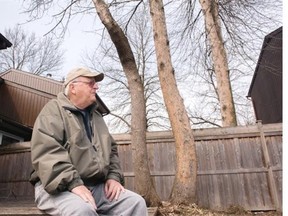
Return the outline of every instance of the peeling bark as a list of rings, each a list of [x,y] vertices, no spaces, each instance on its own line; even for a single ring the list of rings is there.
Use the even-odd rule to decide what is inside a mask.
[[[134,56],[127,38],[120,27],[113,18],[104,0],[93,0],[97,13],[108,32],[116,48],[125,74],[127,79],[131,96],[131,132],[132,154],[132,158],[134,167],[135,179],[135,189],[139,194],[143,196],[148,206],[158,206],[160,203],[160,199],[157,193],[151,176],[150,175],[150,170],[148,164],[148,158],[146,142],[146,108],[144,96],[144,90],[139,73],[138,72]]]
[[[186,203],[196,203],[196,185],[197,167],[196,148],[194,139],[188,116],[182,99],[178,90],[172,64],[166,26],[164,9],[162,0],[149,0],[150,8],[150,14],[152,19],[153,25],[154,39],[157,59],[158,71],[160,82],[165,104],[167,109],[175,141],[176,155],[176,173],[172,190],[170,197],[170,201],[175,204]]]
[[[236,112],[235,109],[232,92],[230,80],[229,75],[229,70],[226,51],[224,46],[219,19],[218,6],[218,0],[199,0],[201,5],[205,20],[205,26],[207,35],[209,39],[212,52],[212,59],[214,64],[214,68],[216,76],[217,86],[217,93],[219,100],[222,119],[222,124],[224,127],[233,126],[237,126]]]

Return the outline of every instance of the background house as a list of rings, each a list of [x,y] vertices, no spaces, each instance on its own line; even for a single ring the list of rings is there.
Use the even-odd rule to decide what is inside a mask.
[[[55,98],[59,92],[63,90],[63,83],[52,79],[13,69],[12,69],[0,74],[0,145],[3,145],[17,142],[30,141],[32,133],[33,126],[36,118],[43,107],[50,99]],[[105,105],[98,95],[96,95],[99,106],[98,110],[102,115],[106,115],[109,113],[109,109]]]
[[[261,52],[258,61],[250,87],[248,97],[251,97],[256,117],[257,120],[261,120],[263,124],[272,123],[282,123],[282,26],[266,36],[263,43]]]

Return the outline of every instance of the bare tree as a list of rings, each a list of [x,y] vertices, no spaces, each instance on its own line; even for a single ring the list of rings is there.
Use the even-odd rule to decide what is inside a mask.
[[[10,49],[5,50],[0,53],[1,65],[1,72],[10,69],[10,68],[27,71],[37,75],[42,75],[46,73],[52,73],[60,69],[60,68],[63,63],[63,51],[60,50],[60,41],[54,40],[52,36],[48,36],[41,38],[36,37],[35,33],[27,33],[22,30],[20,26],[17,26],[12,29],[7,29],[5,32],[6,37],[10,40],[13,45]]]
[[[250,124],[255,123],[255,118],[252,107],[252,103],[246,97],[261,47],[264,36],[281,25],[282,15],[282,0],[277,0],[272,2],[268,0],[263,0],[249,1],[245,0],[229,1],[220,0],[215,2],[218,9],[218,22],[221,27],[221,32],[224,48],[227,54],[227,61],[229,69],[229,75],[237,117],[238,124]],[[181,76],[186,80],[181,84],[182,89],[186,89],[188,95],[193,98],[193,102],[189,101],[190,117],[194,127],[221,126],[219,98],[217,91],[217,86],[214,63],[212,60],[212,48],[208,34],[205,30],[205,20],[199,0],[185,1],[178,2],[178,7],[171,11],[167,17],[174,16],[174,20],[171,25],[175,27],[170,32],[172,41],[171,44],[178,63],[177,68],[188,71]],[[193,85],[184,85],[187,83],[193,83]],[[210,2],[211,0],[205,2]]]
[[[173,186],[170,198],[171,202],[176,204],[185,203],[196,203],[196,188],[197,166],[196,147],[193,134],[185,107],[182,99],[179,93],[177,86],[171,59],[168,36],[167,33],[164,9],[162,0],[150,0],[150,12],[153,24],[154,39],[157,59],[159,77],[165,103],[169,116],[175,141],[176,155],[176,172]]]
[[[144,90],[144,94],[146,110],[146,129],[147,131],[163,129],[165,130],[170,129],[169,119],[165,108],[158,77],[152,33],[149,14],[147,9],[148,5],[144,2],[138,6],[137,12],[131,17],[129,25],[127,28],[127,36],[136,61],[138,73],[139,73]],[[96,70],[105,72],[107,78],[103,81],[105,86],[100,92],[101,98],[105,98],[107,94],[107,103],[111,111],[111,115],[107,116],[109,128],[117,133],[122,132],[131,132],[131,101],[128,84],[119,60],[115,47],[111,46],[110,37],[109,39],[104,31],[101,38],[101,44],[91,54],[87,53],[83,60],[90,67]]]
[[[229,76],[229,71],[226,50],[224,47],[220,23],[219,22],[218,1],[212,0],[209,1],[205,0],[200,0],[200,2],[205,19],[206,32],[210,40],[209,40],[212,52],[213,66],[216,75],[217,85],[217,96],[218,96],[221,109],[222,122],[223,126],[235,126],[237,125],[235,108],[232,93],[230,81]]]
[[[160,199],[155,189],[154,183],[150,175],[150,171],[148,163],[148,159],[146,141],[146,109],[144,95],[144,91],[140,76],[138,72],[134,56],[127,38],[121,28],[115,21],[110,12],[106,3],[101,0],[93,0],[97,13],[108,32],[116,48],[128,82],[131,98],[131,132],[132,154],[135,177],[135,185],[136,191],[140,193],[145,199],[148,205],[158,206],[160,202]]]
[[[153,180],[151,179],[148,163],[148,159],[146,141],[145,101],[144,96],[144,91],[140,76],[138,73],[137,67],[134,56],[127,38],[122,30],[112,16],[105,1],[100,0],[86,1],[84,2],[75,0],[77,1],[67,1],[59,3],[64,7],[59,6],[60,11],[57,15],[59,19],[56,23],[54,30],[59,26],[62,26],[63,34],[68,27],[68,25],[73,15],[89,13],[93,4],[99,17],[109,34],[116,48],[125,74],[128,82],[129,89],[131,96],[131,137],[135,178],[135,185],[136,191],[142,195],[146,201],[148,205],[156,206],[160,204],[160,199],[155,189]],[[47,7],[51,7],[55,1],[44,1],[30,0],[29,8],[25,11],[31,15],[35,14],[38,16],[43,14],[41,13],[46,13]]]

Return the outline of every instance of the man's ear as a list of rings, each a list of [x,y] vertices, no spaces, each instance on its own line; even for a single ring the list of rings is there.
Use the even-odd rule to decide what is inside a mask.
[[[72,93],[70,94],[76,94],[76,91],[75,86],[72,82],[69,87],[70,89],[68,90]]]

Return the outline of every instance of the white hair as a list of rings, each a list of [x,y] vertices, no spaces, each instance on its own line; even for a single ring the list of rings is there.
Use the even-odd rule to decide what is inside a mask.
[[[64,91],[64,93],[67,97],[69,93],[69,88],[71,83],[75,81],[77,81],[78,76],[77,78],[76,76],[76,78],[72,80],[65,86]]]
[[[64,89],[64,93],[67,97],[68,96],[69,90],[69,89],[71,82],[67,84]]]

